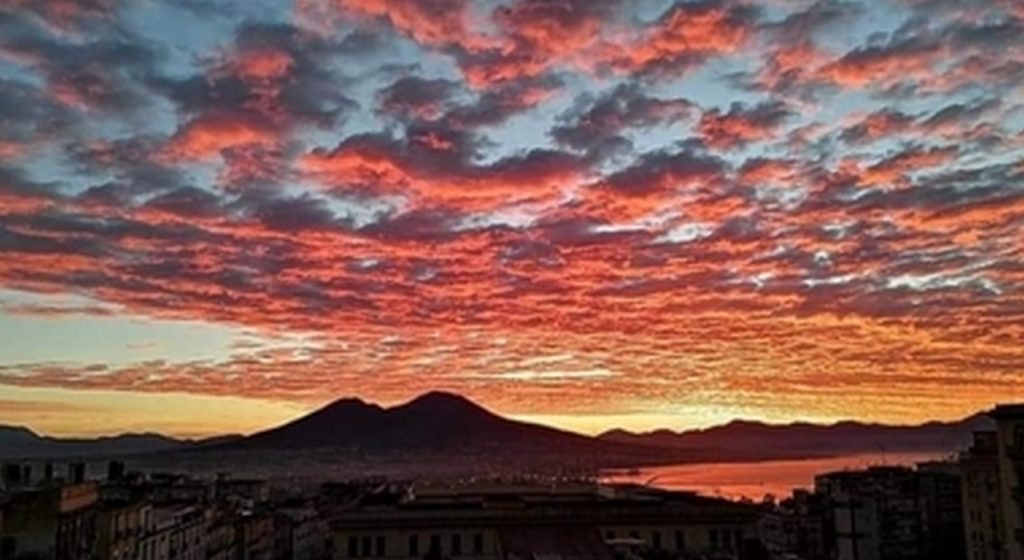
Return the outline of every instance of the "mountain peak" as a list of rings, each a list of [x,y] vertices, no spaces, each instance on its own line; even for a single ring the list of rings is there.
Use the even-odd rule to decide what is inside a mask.
[[[334,400],[323,408],[374,408],[375,406],[357,397],[344,397]]]
[[[0,424],[0,432],[30,436],[36,437],[38,435],[28,427],[18,425],[14,425]]]
[[[468,406],[476,408],[479,406],[475,403],[463,396],[458,394],[444,391],[431,391],[420,395],[407,402],[406,405],[449,405]]]
[[[432,391],[423,394],[401,405],[388,409],[402,414],[412,412],[434,415],[438,414],[455,415],[468,417],[490,415],[491,413],[476,403],[460,395],[442,391]]]

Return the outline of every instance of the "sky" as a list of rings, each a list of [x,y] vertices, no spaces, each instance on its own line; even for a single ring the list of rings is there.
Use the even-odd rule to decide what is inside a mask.
[[[456,391],[499,413],[591,433],[615,427],[684,429],[746,418],[775,422],[853,419],[899,423],[959,418],[1001,402],[1024,400],[1024,4],[1014,0],[634,0],[0,0],[0,421],[55,435],[90,435],[149,430],[187,436],[257,431],[347,395],[391,405],[431,390]]]

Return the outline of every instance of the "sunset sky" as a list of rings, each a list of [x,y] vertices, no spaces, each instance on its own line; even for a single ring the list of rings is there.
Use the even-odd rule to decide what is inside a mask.
[[[1018,0],[805,0],[668,2],[659,0],[0,0],[0,421],[62,436],[153,430],[186,436],[250,430],[276,424],[344,395],[390,405],[434,389],[458,392],[502,413],[591,433],[614,427],[683,429],[744,417],[771,421],[861,419],[903,423],[963,417],[1000,401],[1024,400],[1024,4]]]

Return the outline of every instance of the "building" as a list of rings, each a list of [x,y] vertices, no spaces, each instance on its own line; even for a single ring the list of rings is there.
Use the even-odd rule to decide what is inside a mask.
[[[95,556],[96,560],[127,560],[136,558],[140,543],[145,537],[147,529],[146,524],[151,515],[152,506],[145,502],[138,501],[125,503],[104,503],[99,506],[95,517],[96,525]]]
[[[234,560],[236,552],[236,534],[233,514],[219,508],[212,508],[207,511],[206,526],[206,560]]]
[[[966,559],[971,560],[1005,560],[1006,556],[1004,537],[1003,509],[1000,500],[1000,489],[997,432],[993,431],[975,432],[972,445],[960,458],[958,463],[962,480],[963,525],[966,548]]]
[[[966,558],[962,488],[962,479],[959,467],[955,462],[934,461],[918,464],[916,470],[918,485],[919,508],[922,518],[921,549],[924,557],[933,560],[962,560]]]
[[[547,558],[610,559],[614,553],[652,553],[670,556],[685,554],[714,554],[716,558],[740,558],[747,542],[756,539],[757,506],[698,496],[687,492],[672,492],[632,486],[620,487],[577,484],[560,486],[502,486],[449,489],[386,489],[335,515],[332,525],[334,559],[341,560],[360,558],[465,558],[469,560],[503,560],[507,558]]]
[[[233,479],[223,474],[219,474],[214,485],[214,497],[218,500],[225,500],[229,499],[246,500],[256,503],[260,503],[267,502],[270,498],[270,488],[269,484],[266,480],[258,479]]]
[[[762,541],[770,554],[777,558],[790,558],[804,560],[828,560],[826,541],[826,513],[825,502],[821,496],[804,490],[796,490],[791,497],[787,498],[774,507],[770,507],[763,512],[759,524],[759,533]]]
[[[13,560],[24,557],[42,560],[91,560],[95,546],[95,518],[98,490],[95,484],[86,482],[70,484],[53,481],[43,486],[17,489],[7,495],[0,504],[0,560]]]
[[[162,473],[157,473],[146,476],[136,473],[129,475],[121,473],[119,478],[105,480],[101,490],[102,501],[127,502],[145,500],[157,505],[192,503],[207,503],[213,499],[213,487],[210,482],[194,479],[185,475]]]
[[[235,546],[235,560],[273,560],[275,548],[275,538],[274,517],[272,513],[265,511],[244,511],[235,515],[234,520]]]
[[[1024,560],[1024,404],[998,406],[990,415],[996,421],[997,459],[999,482],[999,500],[1003,524],[1003,539],[1006,560]]]
[[[142,560],[201,560],[206,558],[206,514],[200,506],[192,505],[177,505],[147,510],[148,517],[145,522],[146,529],[145,536],[139,541],[138,557]]]
[[[275,510],[274,520],[275,530],[275,558],[279,560],[322,560],[327,554],[328,533],[326,524],[321,517],[316,509],[304,504],[288,504]]]
[[[872,467],[866,470],[829,473],[815,478],[815,491],[826,499],[829,511],[826,519],[831,524],[833,556],[836,560],[918,560],[924,558],[921,545],[924,529],[922,516],[919,506],[918,474],[912,469],[903,467]]]

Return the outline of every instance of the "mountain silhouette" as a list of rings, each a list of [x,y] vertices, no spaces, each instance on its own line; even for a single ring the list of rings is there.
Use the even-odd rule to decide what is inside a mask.
[[[107,457],[133,455],[198,452],[212,461],[222,452],[295,452],[338,449],[361,451],[367,457],[414,455],[454,456],[488,456],[503,462],[510,456],[628,465],[794,459],[866,453],[917,451],[950,453],[968,446],[973,431],[992,428],[992,422],[983,412],[956,422],[930,422],[910,427],[848,421],[825,425],[802,422],[778,425],[740,419],[707,429],[676,432],[665,429],[642,433],[617,429],[592,437],[545,426],[504,418],[461,396],[444,392],[430,392],[398,406],[384,407],[355,398],[342,398],[292,422],[247,436],[225,436],[200,440],[182,440],[156,434],[128,434],[90,439],[41,436],[27,428],[0,425],[0,458]]]
[[[27,427],[0,425],[0,458],[55,458],[78,457],[119,456],[174,450],[195,449],[230,441],[238,436],[223,436],[201,440],[177,439],[154,433],[128,434],[90,438],[63,438],[39,435]]]
[[[993,421],[982,412],[954,422],[934,422],[904,426],[846,421],[828,425],[807,423],[773,424],[743,420],[735,420],[726,424],[705,429],[677,432],[663,429],[644,433],[636,433],[618,429],[603,433],[599,437],[606,441],[654,446],[684,451],[716,449],[726,457],[752,449],[768,450],[782,458],[801,458],[843,454],[893,452],[953,452],[968,446],[975,431],[993,429]]]
[[[475,449],[496,446],[522,448],[578,449],[582,448],[616,450],[643,447],[598,440],[594,438],[549,427],[506,419],[458,395],[442,392],[430,392],[398,406],[384,408],[356,399],[338,400],[308,415],[286,424],[228,444],[230,449],[298,449],[324,447],[344,447],[371,450],[405,451]]]

